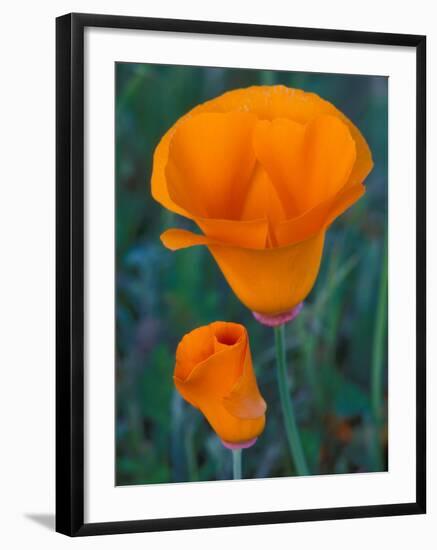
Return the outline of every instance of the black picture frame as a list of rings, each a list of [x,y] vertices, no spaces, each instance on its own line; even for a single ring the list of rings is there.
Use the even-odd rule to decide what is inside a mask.
[[[426,36],[244,24],[73,13],[56,19],[56,182],[56,228],[56,343],[56,531],[71,536],[77,536],[202,528],[401,515],[426,513],[426,261],[426,125]],[[384,45],[415,48],[417,62],[416,93],[416,193],[417,197],[416,286],[416,382],[416,498],[414,502],[334,508],[158,519],[97,523],[84,523],[84,31],[85,27],[98,27],[222,35]]]

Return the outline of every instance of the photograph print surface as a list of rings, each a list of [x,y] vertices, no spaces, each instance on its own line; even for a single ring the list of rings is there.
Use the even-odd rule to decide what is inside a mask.
[[[116,485],[126,485],[282,477],[288,476],[378,472],[388,470],[387,375],[387,250],[388,78],[381,76],[313,73],[129,63],[115,63],[116,192]]]

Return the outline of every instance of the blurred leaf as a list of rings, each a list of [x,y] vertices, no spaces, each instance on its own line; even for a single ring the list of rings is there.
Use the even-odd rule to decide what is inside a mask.
[[[170,415],[171,411],[172,379],[174,364],[174,359],[163,345],[159,345],[153,350],[150,362],[143,370],[141,385],[141,408],[144,416],[151,419],[157,423],[160,429],[168,431],[171,423],[171,419]]]

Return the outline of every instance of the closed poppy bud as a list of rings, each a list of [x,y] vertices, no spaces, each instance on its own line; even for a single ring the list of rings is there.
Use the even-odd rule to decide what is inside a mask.
[[[234,292],[245,305],[262,317],[291,315],[311,291],[319,271],[326,230],[334,220],[362,196],[365,191],[363,183],[373,165],[370,150],[363,136],[351,121],[333,105],[315,94],[279,86],[256,86],[229,92],[196,107],[176,122],[163,137],[155,150],[152,177],[152,193],[155,199],[170,210],[195,221],[202,234],[179,229],[168,229],[161,237],[164,245],[173,250],[198,245],[207,246]]]
[[[202,412],[212,427],[225,444],[234,444],[244,447],[246,443],[251,442],[260,435],[264,428],[266,405],[259,391],[253,368],[247,332],[243,325],[224,322],[215,322],[209,325],[198,328],[185,335],[179,344],[176,353],[176,363],[174,373],[174,381],[178,390],[185,400]]]

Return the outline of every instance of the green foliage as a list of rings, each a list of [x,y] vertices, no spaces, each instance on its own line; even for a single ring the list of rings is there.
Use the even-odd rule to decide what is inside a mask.
[[[163,247],[158,236],[169,227],[190,227],[187,221],[165,210],[153,200],[149,191],[153,151],[161,136],[183,114],[197,104],[231,89],[257,84],[281,84],[313,91],[333,103],[359,127],[371,146],[375,166],[367,181],[367,194],[333,224],[328,233],[319,278],[298,319],[286,327],[289,377],[304,450],[312,474],[373,471],[386,468],[387,401],[387,346],[386,319],[382,314],[387,305],[381,287],[387,208],[387,79],[382,77],[134,64],[116,65],[116,261],[117,265],[116,350],[116,481],[118,485],[227,479],[232,476],[232,459],[199,412],[185,403],[174,389],[172,377],[176,344],[187,331],[215,320],[232,320],[247,325],[260,389],[268,404],[266,429],[255,446],[243,453],[244,477],[269,477],[294,475],[283,428],[276,383],[273,331],[256,323],[251,314],[237,301],[207,250],[203,246],[172,253]],[[382,403],[371,396],[377,368],[382,385]]]
[[[161,344],[151,353],[150,363],[142,369],[140,381],[140,398],[141,412],[144,418],[156,423],[156,429],[160,432],[166,431],[171,422],[171,405],[172,387],[168,382],[172,377],[173,358],[170,354],[168,348]]]

